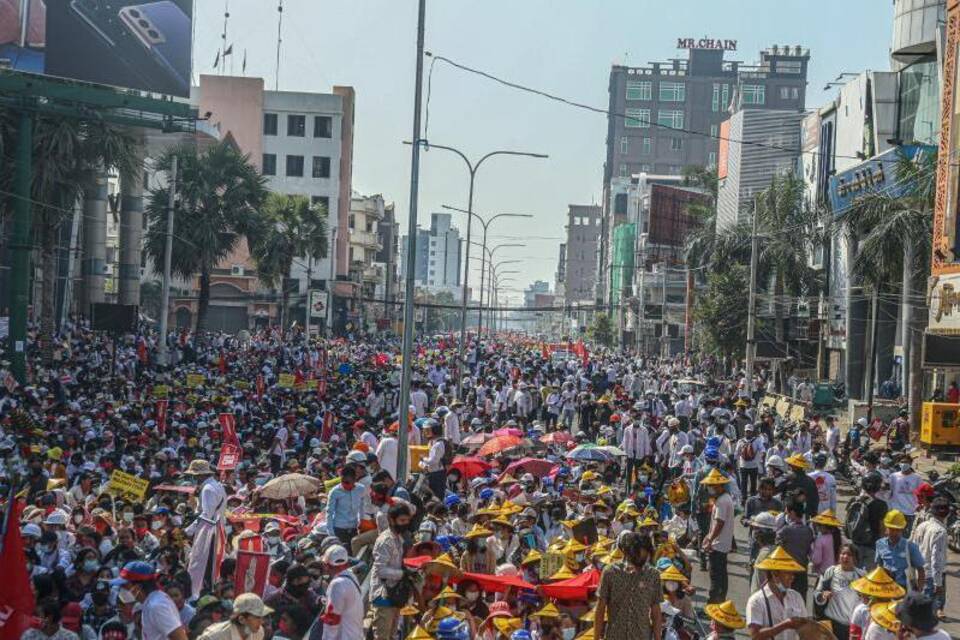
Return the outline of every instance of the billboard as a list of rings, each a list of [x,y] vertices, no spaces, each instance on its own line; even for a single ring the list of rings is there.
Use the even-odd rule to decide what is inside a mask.
[[[883,193],[895,197],[905,193],[913,183],[897,178],[897,163],[901,155],[915,160],[920,153],[936,153],[936,148],[922,145],[905,145],[890,149],[850,169],[830,177],[829,199],[835,215],[847,210],[857,199],[869,193]]]
[[[0,0],[0,66],[20,71],[135,89],[172,96],[189,97],[191,76],[192,0],[166,0],[139,2],[127,0]]]

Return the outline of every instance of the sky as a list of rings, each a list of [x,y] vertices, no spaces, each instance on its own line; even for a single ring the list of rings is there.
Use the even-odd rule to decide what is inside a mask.
[[[807,108],[816,108],[834,97],[837,89],[823,90],[840,73],[888,69],[893,10],[892,2],[877,0],[486,0],[427,0],[426,50],[509,80],[605,109],[610,64],[639,65],[686,55],[675,48],[679,37],[736,39],[739,51],[726,57],[753,64],[762,49],[775,44],[800,45],[811,50]],[[530,214],[530,219],[499,219],[491,225],[487,244],[522,244],[497,251],[495,260],[521,260],[500,270],[516,270],[506,298],[519,303],[521,289],[537,279],[553,283],[569,204],[600,203],[607,118],[516,91],[438,62],[432,72],[427,140],[458,148],[472,158],[500,149],[549,154],[547,159],[495,157],[478,170],[473,211],[484,217],[503,212]],[[410,148],[401,142],[411,139],[416,49],[417,0],[285,0],[279,84],[280,90],[329,92],[333,85],[353,85],[357,95],[353,189],[364,194],[379,194],[395,203],[402,234],[406,234],[409,206]],[[226,70],[240,76],[244,51],[247,57],[246,76],[263,76],[272,89],[276,78],[277,0],[229,0],[228,40],[235,53]],[[421,156],[418,223],[424,228],[443,204],[466,209],[468,181],[464,162],[448,152],[433,150]],[[194,74],[211,73],[223,30],[225,0],[197,0]],[[470,282],[477,285],[480,266],[472,249]],[[454,213],[454,223],[466,236],[466,215]]]

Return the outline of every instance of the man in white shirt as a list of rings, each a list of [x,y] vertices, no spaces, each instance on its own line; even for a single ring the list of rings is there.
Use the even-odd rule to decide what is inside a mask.
[[[754,424],[748,423],[744,429],[744,437],[737,442],[735,452],[740,475],[740,487],[744,506],[747,499],[756,494],[761,462],[764,458],[765,447],[762,438],[757,436]]]
[[[626,454],[626,479],[629,487],[633,486],[633,472],[641,466],[645,460],[653,455],[649,431],[646,425],[639,421],[632,421],[624,428],[621,446]]]
[[[912,465],[908,460],[900,464],[900,470],[889,475],[888,480],[890,491],[888,502],[889,508],[901,511],[907,517],[907,528],[903,534],[909,537],[916,513],[918,501],[915,492],[924,481],[912,470]]]
[[[346,549],[339,545],[333,545],[326,550],[322,559],[326,573],[332,576],[326,592],[326,606],[320,620],[323,624],[323,640],[351,640],[364,637],[363,625],[364,605],[359,582],[349,567],[349,558]]]
[[[281,423],[276,432],[270,449],[271,471],[275,476],[282,470],[284,462],[284,457],[289,438],[289,432],[285,423]]]
[[[763,637],[778,640],[798,640],[799,636],[796,630],[810,619],[806,604],[798,592],[791,588],[795,574],[806,569],[793,560],[793,570],[783,570],[788,566],[789,560],[774,560],[769,557],[756,565],[757,570],[767,570],[768,579],[762,589],[752,594],[748,600],[746,610],[747,628],[751,638]],[[777,547],[771,555],[788,555],[781,547]]]
[[[439,426],[432,420],[426,422],[423,427],[423,433],[430,443],[427,457],[421,460],[419,464],[421,470],[425,472],[428,484],[437,499],[442,501],[445,496],[446,470],[443,465],[443,460],[446,445],[443,439],[439,437]]]
[[[121,600],[129,600],[131,597],[141,604],[142,640],[188,640],[187,631],[181,621],[179,612],[172,598],[161,590],[157,582],[158,576],[152,564],[142,561],[130,561],[121,569],[119,578],[110,581],[112,586],[118,586],[125,595],[121,595]]]
[[[459,446],[461,439],[460,421],[455,408],[462,405],[459,400],[454,400],[451,410],[443,406],[437,408],[436,413],[437,417],[442,420],[444,437],[455,446]]]
[[[385,431],[376,450],[376,454],[379,462],[380,468],[387,471],[396,482],[397,478],[397,462],[398,444],[396,423],[392,423]]]
[[[926,583],[924,591],[926,595],[934,600],[936,610],[939,615],[943,613],[945,606],[945,580],[947,565],[947,550],[948,532],[946,526],[946,520],[950,512],[949,502],[944,497],[937,497],[932,502],[930,508],[930,517],[918,524],[910,539],[919,547],[925,561],[924,568]]]
[[[410,401],[414,409],[415,417],[420,418],[425,417],[429,401],[427,395],[421,387],[420,383],[414,383],[414,389],[410,395]]]
[[[826,453],[819,453],[814,456],[813,462],[815,470],[807,474],[814,480],[817,487],[819,499],[818,510],[821,513],[829,509],[836,513],[837,507],[837,485],[835,477],[824,469],[828,459]]]
[[[707,488],[714,500],[709,530],[703,541],[703,551],[708,554],[710,582],[708,602],[718,604],[726,601],[728,588],[727,557],[733,547],[735,509],[733,500],[727,490],[727,484],[731,480],[714,468],[701,482]]]

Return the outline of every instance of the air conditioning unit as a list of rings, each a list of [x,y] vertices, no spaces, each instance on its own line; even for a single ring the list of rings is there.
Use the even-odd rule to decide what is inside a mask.
[[[244,267],[241,265],[233,265],[231,268],[231,276],[242,276],[245,274]]]

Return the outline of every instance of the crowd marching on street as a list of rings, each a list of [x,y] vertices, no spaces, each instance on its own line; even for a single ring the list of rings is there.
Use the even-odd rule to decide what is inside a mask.
[[[751,380],[709,358],[648,359],[572,343],[566,357],[555,357],[547,345],[513,334],[492,335],[470,345],[468,367],[458,373],[456,336],[421,337],[415,344],[411,396],[400,398],[400,344],[391,338],[307,339],[299,331],[168,336],[174,364],[158,366],[156,335],[126,336],[118,345],[78,324],[51,344],[29,343],[30,384],[20,385],[0,371],[0,480],[5,512],[0,565],[0,630],[30,640],[427,640],[718,639],[747,634],[752,640],[830,638],[841,640],[944,640],[949,501],[914,469],[905,414],[891,424],[886,447],[870,440],[865,421],[843,430],[831,414],[788,421],[762,402],[766,373]],[[750,596],[738,599],[729,590],[733,553],[749,557]],[[407,473],[399,478],[400,411],[409,412]],[[859,493],[843,508],[838,502],[838,473],[840,484]]]

